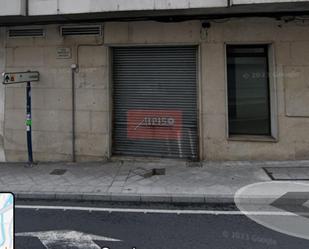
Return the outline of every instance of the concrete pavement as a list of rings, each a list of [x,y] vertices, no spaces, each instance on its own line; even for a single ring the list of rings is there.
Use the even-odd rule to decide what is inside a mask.
[[[0,192],[13,192],[18,199],[70,200],[107,201],[150,202],[181,203],[234,203],[234,193],[244,186],[255,183],[271,181],[270,177],[265,172],[263,167],[295,167],[308,168],[308,178],[309,176],[309,161],[256,162],[213,162],[191,163],[178,160],[154,159],[150,162],[146,160],[122,160],[118,159],[113,161],[89,163],[41,163],[31,168],[27,168],[25,163],[0,163]]]

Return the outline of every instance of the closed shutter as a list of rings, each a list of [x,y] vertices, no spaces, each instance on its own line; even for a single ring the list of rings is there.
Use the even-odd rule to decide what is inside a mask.
[[[197,159],[198,155],[197,150],[198,146],[197,121],[197,48],[184,46],[182,47],[126,47],[114,48],[113,53],[113,108],[114,112],[113,119],[113,153],[117,155],[146,156],[154,156],[176,158]]]

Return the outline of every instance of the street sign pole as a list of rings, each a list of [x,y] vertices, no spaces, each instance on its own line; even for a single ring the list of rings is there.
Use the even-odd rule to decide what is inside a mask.
[[[28,161],[30,165],[30,167],[33,163],[33,159],[32,142],[32,124],[31,105],[31,83],[29,82],[27,82],[26,93],[26,119],[27,135],[27,139],[28,157]]]
[[[3,84],[8,85],[13,84],[26,83],[26,123],[27,139],[28,161],[30,168],[34,163],[33,159],[32,140],[32,123],[31,102],[31,82],[38,82],[40,78],[40,76],[39,72],[35,71],[29,71],[25,72],[5,72],[2,74],[3,78]]]

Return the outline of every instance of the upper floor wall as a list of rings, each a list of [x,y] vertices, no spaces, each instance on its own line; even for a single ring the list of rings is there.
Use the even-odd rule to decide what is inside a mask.
[[[29,0],[29,15],[38,15],[73,14],[103,12],[129,11],[144,10],[156,10],[179,9],[201,8],[222,7],[227,7],[227,0],[129,0],[131,1],[125,0]]]
[[[29,18],[37,18],[47,16],[53,17],[72,14],[81,15],[86,15],[89,13],[101,13],[101,18],[110,13],[115,13],[114,19],[120,15],[124,17],[122,13],[140,12],[139,13],[147,12],[154,16],[153,11],[157,13],[167,10],[172,10],[164,15],[195,15],[216,14],[237,13],[243,12],[247,13],[259,11],[279,11],[278,6],[284,6],[284,10],[288,10],[309,11],[309,0],[1,0],[0,17],[2,23],[13,17],[26,16]],[[267,6],[276,6],[271,8],[264,7]]]
[[[25,15],[26,13],[26,0],[1,0],[0,16],[18,16]]]
[[[231,1],[232,5],[247,4],[257,4],[274,3],[280,3],[297,2],[308,2],[308,0],[233,0]]]

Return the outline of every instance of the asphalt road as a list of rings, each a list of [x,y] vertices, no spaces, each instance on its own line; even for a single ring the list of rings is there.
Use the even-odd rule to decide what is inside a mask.
[[[129,211],[118,212],[79,210],[63,210],[29,209],[17,208],[15,212],[15,234],[16,232],[15,249],[80,249],[98,249],[102,248],[115,249],[129,249],[133,248],[140,249],[223,249],[309,249],[309,240],[300,239],[279,233],[266,228],[256,223],[243,215],[230,214],[226,213],[217,215],[209,214],[193,214],[161,213],[133,213]]]

